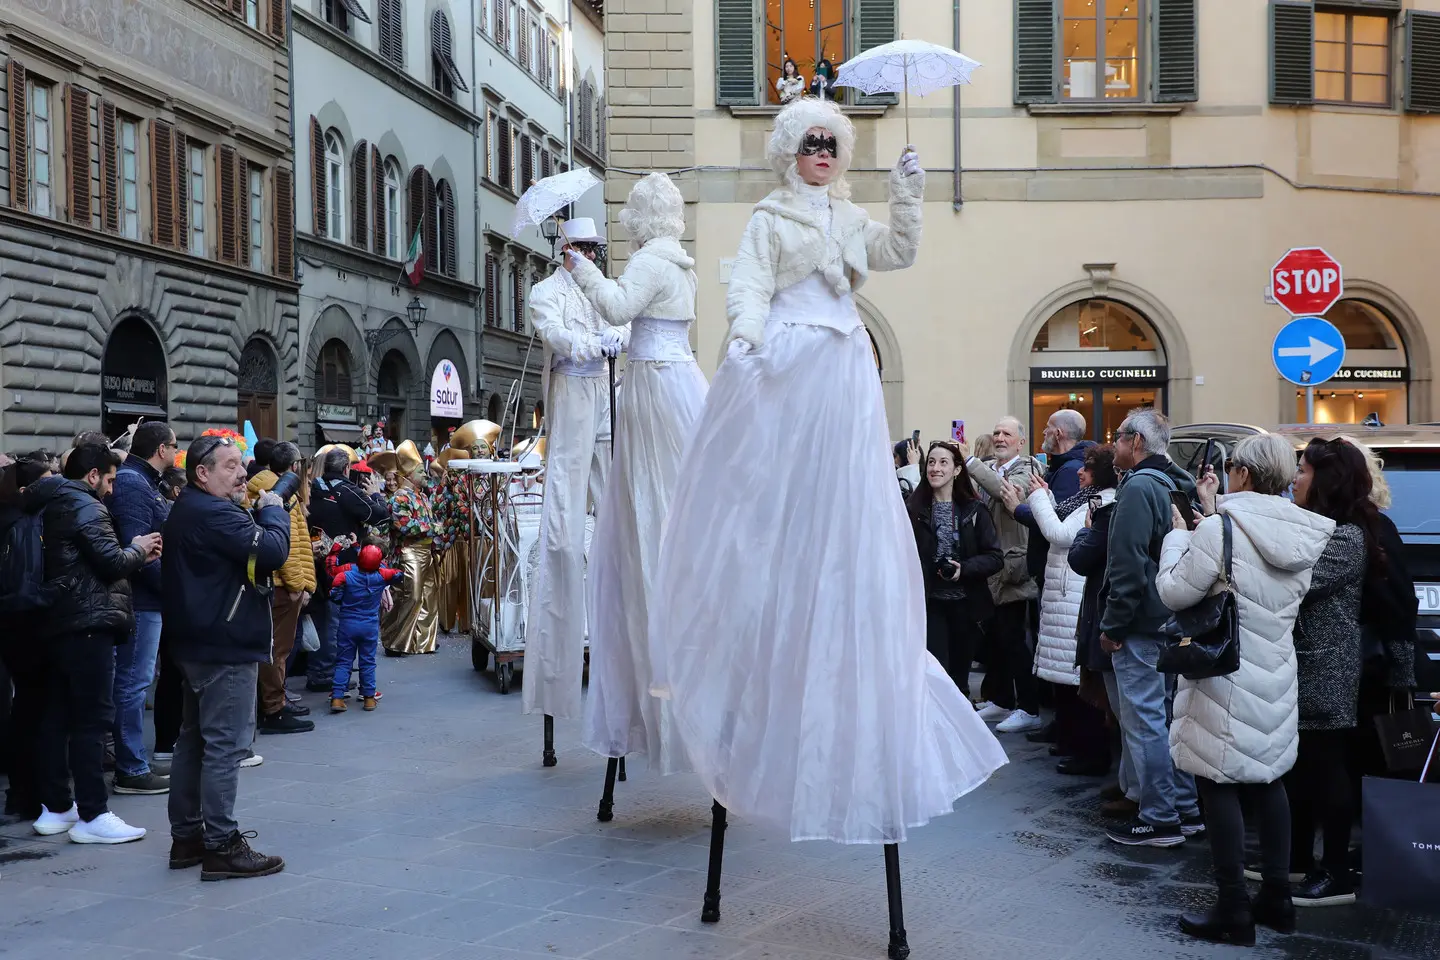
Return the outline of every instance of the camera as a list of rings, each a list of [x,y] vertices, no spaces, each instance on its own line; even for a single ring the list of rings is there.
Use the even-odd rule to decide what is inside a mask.
[[[296,497],[299,492],[301,484],[301,477],[297,472],[289,471],[282,475],[276,482],[270,491],[280,498],[284,507],[288,511],[292,509],[297,501]]]
[[[951,579],[955,572],[951,565],[952,561],[959,562],[953,557],[949,555],[937,558],[935,570],[936,574],[939,578],[948,582],[953,582]]]

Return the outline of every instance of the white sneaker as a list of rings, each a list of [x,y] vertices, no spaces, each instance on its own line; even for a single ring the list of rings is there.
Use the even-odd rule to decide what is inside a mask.
[[[992,703],[987,703],[983,708],[979,710],[978,715],[981,720],[987,722],[1005,721],[1010,717],[1013,711],[1007,709],[996,705]]]
[[[49,836],[67,832],[79,821],[78,806],[72,803],[71,808],[67,811],[59,813],[53,812],[42,805],[42,815],[32,823],[32,827],[37,834],[44,836]]]
[[[1006,719],[997,725],[996,733],[1021,733],[1039,730],[1043,725],[1042,721],[1038,716],[1030,714],[1022,710],[1016,710]]]
[[[264,762],[264,757],[251,750],[242,760],[239,765],[242,768],[247,768],[259,766]]]
[[[76,823],[69,831],[70,841],[77,843],[116,844],[140,840],[147,834],[145,828],[131,826],[112,812],[107,812],[91,821]]]

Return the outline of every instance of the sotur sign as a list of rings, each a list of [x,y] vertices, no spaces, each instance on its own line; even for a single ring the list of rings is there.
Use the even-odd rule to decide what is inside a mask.
[[[441,360],[433,372],[430,390],[430,416],[437,417],[459,419],[463,419],[463,392],[455,365],[449,360]]]

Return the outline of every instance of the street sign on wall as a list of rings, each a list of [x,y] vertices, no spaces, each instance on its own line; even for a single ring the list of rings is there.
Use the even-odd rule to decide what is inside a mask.
[[[1275,338],[1272,349],[1272,358],[1277,372],[1287,380],[1300,386],[1313,387],[1330,380],[1342,367],[1345,356],[1345,342],[1339,330],[1322,317],[1298,317],[1282,328]]]
[[[1340,263],[1319,247],[1292,248],[1271,269],[1271,291],[1274,299],[1293,316],[1316,316],[1325,314],[1343,295],[1343,273]]]

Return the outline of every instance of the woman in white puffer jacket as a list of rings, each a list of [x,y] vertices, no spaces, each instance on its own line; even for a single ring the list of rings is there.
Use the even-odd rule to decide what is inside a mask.
[[[1049,546],[1046,560],[1034,670],[1037,676],[1056,685],[1056,752],[1064,756],[1057,769],[1071,775],[1100,775],[1108,772],[1112,761],[1102,713],[1079,699],[1080,669],[1077,660],[1077,622],[1087,580],[1069,568],[1069,548],[1085,525],[1092,506],[1113,503],[1118,483],[1112,446],[1091,446],[1086,450],[1079,476],[1080,490],[1063,503],[1056,504],[1051,493],[1034,477],[1028,500],[1032,515]]]
[[[1295,763],[1298,735],[1298,678],[1292,630],[1315,565],[1334,531],[1334,522],[1281,497],[1297,473],[1295,454],[1287,439],[1274,435],[1248,436],[1237,445],[1229,469],[1229,493],[1214,506],[1218,479],[1211,470],[1200,479],[1199,492],[1208,515],[1191,534],[1175,511],[1175,529],[1164,539],[1156,581],[1159,596],[1172,611],[1190,608],[1221,588],[1223,569],[1223,514],[1232,524],[1231,582],[1238,610],[1240,668],[1229,675],[1196,681],[1180,678],[1170,733],[1171,754],[1176,767],[1194,775],[1203,800],[1219,895],[1218,904],[1206,915],[1181,917],[1181,929],[1193,936],[1218,942],[1254,944],[1256,922],[1283,932],[1293,931],[1295,922],[1289,884],[1290,812],[1281,776]],[[1261,895],[1252,907],[1244,884],[1242,796],[1258,819],[1264,878]]]

